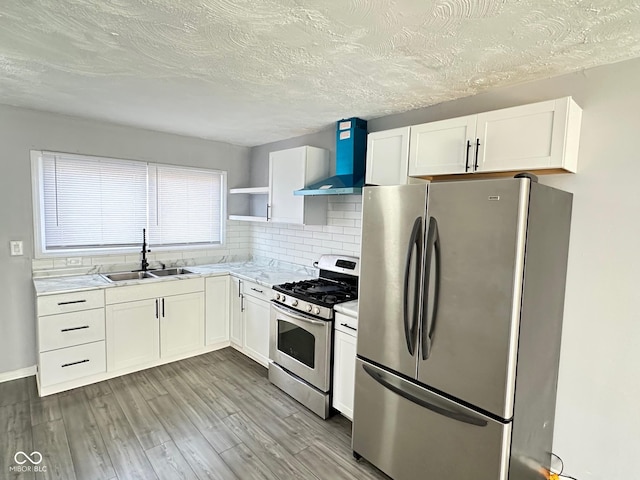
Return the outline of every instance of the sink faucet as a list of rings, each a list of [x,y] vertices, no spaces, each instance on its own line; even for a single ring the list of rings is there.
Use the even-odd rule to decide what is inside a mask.
[[[149,266],[149,263],[146,256],[147,253],[151,252],[151,250],[146,248],[148,247],[148,246],[146,242],[146,230],[147,229],[143,228],[143,240],[141,254],[142,252],[141,266],[141,270],[143,271],[147,271]]]

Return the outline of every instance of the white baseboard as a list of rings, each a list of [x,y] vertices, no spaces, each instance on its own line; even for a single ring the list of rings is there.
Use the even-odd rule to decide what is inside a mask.
[[[1,373],[0,374],[0,383],[22,378],[35,375],[36,373],[36,365],[28,367],[22,369]]]

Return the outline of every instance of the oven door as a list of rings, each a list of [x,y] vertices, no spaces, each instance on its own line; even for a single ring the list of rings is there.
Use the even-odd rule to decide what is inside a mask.
[[[330,365],[332,322],[320,320],[282,306],[272,302],[271,307],[270,338],[270,357],[275,363],[304,380],[323,392],[328,392],[330,388]]]

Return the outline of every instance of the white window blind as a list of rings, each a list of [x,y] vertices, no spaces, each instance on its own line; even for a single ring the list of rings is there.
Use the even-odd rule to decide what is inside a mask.
[[[88,250],[106,252],[138,248],[142,240],[142,229],[147,228],[147,239],[153,248],[198,245],[215,245],[223,242],[225,172],[97,157],[34,151],[34,203],[36,207],[36,230],[40,253],[62,254],[75,251]]]
[[[140,243],[142,228],[146,227],[147,207],[146,191],[147,177],[147,165],[142,162],[124,161],[93,157],[82,158],[53,154],[43,154],[42,159],[43,211],[44,217],[44,245],[46,250],[132,246]]]
[[[150,165],[149,174],[149,239],[151,244],[167,246],[185,244],[200,244],[221,243],[222,239],[222,187],[222,175],[218,172],[209,170],[178,167],[167,165]]]

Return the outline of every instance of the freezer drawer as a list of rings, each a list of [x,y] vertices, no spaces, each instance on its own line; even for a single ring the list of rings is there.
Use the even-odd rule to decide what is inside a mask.
[[[353,450],[396,480],[411,480],[419,478],[434,478],[489,480],[507,480],[511,429],[511,423],[503,424],[447,399],[357,358],[353,435]]]

